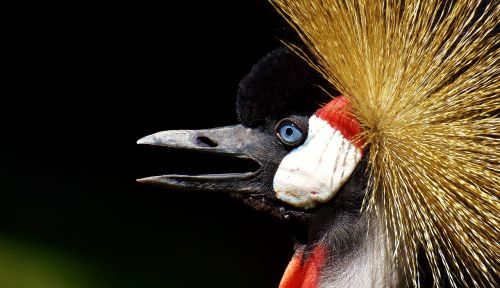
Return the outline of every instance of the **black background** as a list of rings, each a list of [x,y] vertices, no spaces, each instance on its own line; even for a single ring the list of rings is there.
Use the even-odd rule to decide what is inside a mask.
[[[276,287],[292,253],[292,242],[283,223],[267,215],[254,211],[226,195],[214,193],[169,191],[137,184],[134,179],[166,172],[223,172],[229,164],[182,153],[139,147],[134,142],[141,137],[161,130],[208,128],[236,123],[235,100],[238,82],[258,59],[276,47],[292,33],[267,1],[233,1],[177,1],[160,5],[140,4],[82,4],[23,5],[5,11],[11,16],[7,24],[5,45],[10,48],[6,58],[14,64],[7,69],[4,111],[3,185],[0,202],[0,236],[30,247],[61,252],[81,263],[95,283],[107,287]]]

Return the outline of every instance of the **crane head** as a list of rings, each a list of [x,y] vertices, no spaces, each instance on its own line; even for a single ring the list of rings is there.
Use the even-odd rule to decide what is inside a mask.
[[[256,170],[239,173],[193,175],[164,175],[142,178],[138,182],[182,190],[195,190],[228,192],[256,209],[268,211],[277,216],[287,219],[292,217],[302,219],[307,218],[324,210],[337,209],[344,204],[355,210],[359,210],[364,189],[364,174],[360,164],[363,155],[359,124],[350,116],[348,100],[331,87],[301,59],[286,49],[281,48],[270,53],[258,62],[247,76],[240,82],[236,106],[240,123],[236,125],[202,130],[172,130],[159,132],[142,138],[136,143],[198,152],[243,159],[254,162]]]

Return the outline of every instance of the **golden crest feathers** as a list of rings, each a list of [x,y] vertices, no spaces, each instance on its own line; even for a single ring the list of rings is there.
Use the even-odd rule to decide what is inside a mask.
[[[297,31],[307,47],[307,52],[291,45],[333,85],[351,101],[353,112],[364,130],[363,136],[368,150],[369,196],[366,203],[366,213],[376,213],[383,219],[395,264],[404,269],[416,287],[420,284],[417,263],[418,251],[422,249],[431,268],[436,287],[440,279],[446,276],[454,287],[462,286],[493,287],[500,276],[500,202],[500,121],[499,44],[498,25],[500,18],[500,7],[497,1],[386,0],[374,1],[339,0],[270,0],[277,9]]]

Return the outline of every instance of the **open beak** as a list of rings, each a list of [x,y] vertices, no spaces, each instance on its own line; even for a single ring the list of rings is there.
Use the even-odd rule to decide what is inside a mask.
[[[142,138],[137,141],[137,144],[160,146],[175,149],[191,150],[199,152],[238,158],[249,160],[256,162],[260,168],[252,172],[217,174],[191,175],[165,175],[142,178],[137,180],[138,182],[175,189],[186,190],[222,191],[249,194],[259,193],[263,188],[260,179],[262,164],[262,159],[258,159],[258,153],[254,153],[255,147],[261,133],[250,128],[247,128],[241,125],[234,125],[225,127],[201,130],[172,130],[159,132]]]

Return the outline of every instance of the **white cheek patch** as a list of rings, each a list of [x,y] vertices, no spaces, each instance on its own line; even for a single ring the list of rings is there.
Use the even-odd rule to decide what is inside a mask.
[[[359,137],[362,132],[359,124],[349,111],[350,107],[348,99],[342,95],[333,99],[313,115],[309,120],[308,136],[304,144],[293,150],[283,158],[274,177],[273,186],[277,198],[293,206],[306,209],[315,207],[319,203],[325,203],[332,199],[349,178],[362,157],[363,140]]]
[[[304,143],[299,147],[291,151],[281,162],[274,178],[273,185],[277,198],[295,207],[308,208],[312,208],[318,203],[324,203],[332,199],[332,198],[349,178],[361,159],[362,153],[358,147],[344,137],[340,131],[331,127],[328,122],[314,115],[309,120],[309,126],[308,137]]]

